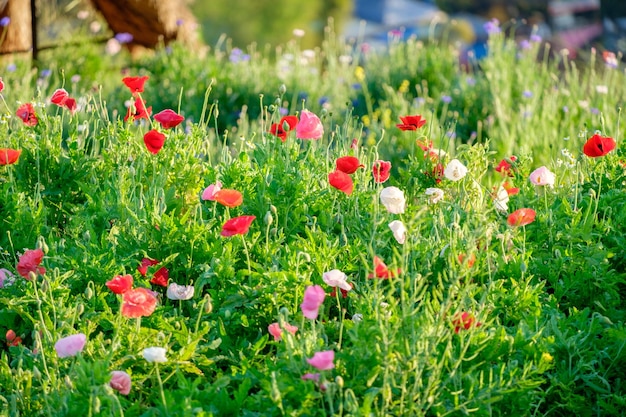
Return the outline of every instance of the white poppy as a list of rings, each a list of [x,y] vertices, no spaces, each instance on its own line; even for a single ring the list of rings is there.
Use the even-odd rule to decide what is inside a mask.
[[[385,206],[388,212],[395,214],[399,214],[404,213],[406,200],[405,199],[403,191],[397,188],[398,187],[387,187],[381,190],[380,195],[380,199],[381,203]]]
[[[447,165],[444,170],[444,176],[448,179],[452,181],[457,181],[463,178],[467,174],[468,170],[458,159],[452,159]]]
[[[388,226],[392,230],[394,237],[397,241],[400,244],[404,244],[406,240],[407,230],[405,226],[402,221],[397,220],[393,220],[395,221],[390,222]]]
[[[328,285],[332,287],[338,287],[346,291],[350,291],[352,287],[347,281],[347,275],[340,270],[334,269],[324,273],[322,277],[323,281]]]

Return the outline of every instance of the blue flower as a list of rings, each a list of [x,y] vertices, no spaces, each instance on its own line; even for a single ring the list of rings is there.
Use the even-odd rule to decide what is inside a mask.
[[[115,39],[120,43],[122,44],[126,44],[132,42],[134,38],[132,34],[125,32],[120,32],[115,35]]]
[[[0,27],[5,27],[9,25],[11,20],[10,17],[6,16],[0,19]]]

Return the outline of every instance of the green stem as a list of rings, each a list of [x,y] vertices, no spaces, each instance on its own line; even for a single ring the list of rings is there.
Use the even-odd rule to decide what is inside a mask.
[[[163,383],[160,374],[158,363],[155,363],[156,374],[159,385],[161,399],[167,414],[168,414],[167,405],[166,399],[164,394]]]

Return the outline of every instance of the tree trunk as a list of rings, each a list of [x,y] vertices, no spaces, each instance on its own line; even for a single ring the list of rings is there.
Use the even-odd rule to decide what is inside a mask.
[[[0,53],[23,52],[29,52],[32,45],[30,0],[0,0],[0,18],[9,18],[10,21],[6,27],[0,27],[0,39],[2,39],[0,46]]]
[[[114,33],[130,33],[133,37],[132,45],[140,45],[151,49],[161,43],[166,44],[173,40],[178,40],[190,46],[197,46],[199,42],[196,29],[197,23],[195,18],[183,0],[91,0],[95,7],[103,16]]]

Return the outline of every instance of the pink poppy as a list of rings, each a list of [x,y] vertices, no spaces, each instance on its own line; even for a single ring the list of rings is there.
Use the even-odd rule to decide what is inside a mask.
[[[311,112],[307,110],[303,110],[300,114],[300,119],[296,127],[296,137],[299,139],[319,139],[323,136],[324,130],[322,123],[318,116]]]
[[[145,316],[150,316],[154,311],[156,307],[157,299],[154,292],[145,288],[137,288],[125,292],[123,295],[123,301],[121,313],[126,317],[131,318],[135,318]]]
[[[43,275],[47,270],[43,267],[39,266],[43,259],[44,254],[42,250],[38,248],[34,250],[26,250],[23,255],[20,256],[17,267],[17,271],[20,275],[28,280],[30,272]]]
[[[313,285],[315,286],[310,286],[305,289],[303,301],[300,306],[303,314],[305,317],[313,320],[316,319],[319,313],[319,308],[323,303],[326,296],[324,289],[318,285]]]
[[[210,185],[203,190],[201,198],[204,200],[214,201],[217,193],[221,190],[222,184],[220,181],[216,181],[216,183]]]
[[[268,327],[268,332],[273,336],[275,341],[280,341],[282,337],[282,331],[281,327],[279,323],[276,322],[271,324]],[[298,329],[298,327],[290,325],[289,323],[285,323],[283,328],[294,336]]]
[[[111,371],[111,378],[109,384],[112,388],[118,392],[123,395],[129,395],[131,388],[131,379],[130,375],[123,371]]]
[[[54,347],[56,351],[59,358],[63,358],[77,355],[80,351],[81,353],[86,343],[86,335],[81,333],[77,334],[71,335],[60,339],[56,342]]]
[[[316,352],[313,357],[306,360],[310,365],[321,371],[333,369],[335,367],[334,363],[334,352],[335,351],[331,350],[326,351]]]
[[[222,228],[221,235],[225,237],[229,237],[235,235],[245,235],[248,231],[251,224],[255,219],[257,217],[252,215],[253,216],[241,216],[233,218],[225,222]]]
[[[155,121],[159,122],[163,129],[172,128],[178,125],[184,121],[184,117],[178,114],[170,109],[166,109],[154,115],[153,117]]]

